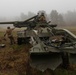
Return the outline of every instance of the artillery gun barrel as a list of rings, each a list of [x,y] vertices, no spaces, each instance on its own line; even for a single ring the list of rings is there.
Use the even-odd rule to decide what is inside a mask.
[[[37,17],[39,15],[36,15],[22,22],[25,23],[32,19]]]
[[[6,22],[0,22],[0,24],[18,24],[16,25],[21,24],[27,24],[28,21],[32,19],[34,19],[39,15],[36,15],[24,21],[18,21]]]
[[[14,24],[16,22],[0,22],[0,24]]]

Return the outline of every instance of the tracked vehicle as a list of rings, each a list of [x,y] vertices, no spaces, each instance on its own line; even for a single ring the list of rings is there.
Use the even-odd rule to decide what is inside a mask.
[[[18,31],[17,36],[17,44],[19,45],[24,44],[28,44],[29,42],[32,46],[32,48],[30,50],[30,57],[32,61],[30,63],[31,66],[38,69],[43,71],[47,69],[48,68],[53,69],[51,70],[55,70],[60,64],[62,64],[64,68],[68,68],[69,64],[72,63],[76,63],[75,59],[76,60],[75,56],[76,58],[76,36],[72,33],[66,29],[60,29],[56,28],[57,25],[48,24],[50,23],[45,20],[45,16],[42,14],[43,15],[38,16],[40,15],[37,15],[28,19],[24,21],[8,22],[0,22],[0,24],[14,24],[12,25],[19,28],[23,27],[27,27],[26,29],[22,31]],[[40,19],[41,18],[43,19]]]

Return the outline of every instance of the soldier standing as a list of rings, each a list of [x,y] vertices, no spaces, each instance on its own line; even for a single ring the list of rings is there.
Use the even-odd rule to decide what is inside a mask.
[[[39,18],[40,23],[41,22],[46,23],[46,19],[44,13],[41,13],[40,17]]]
[[[4,35],[4,38],[7,34],[7,36],[10,40],[10,44],[13,45],[11,44],[15,44],[15,42],[12,32],[15,28],[13,28],[7,27],[7,29]]]

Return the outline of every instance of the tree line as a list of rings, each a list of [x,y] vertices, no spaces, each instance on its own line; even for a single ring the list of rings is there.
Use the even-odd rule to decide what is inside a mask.
[[[76,11],[69,11],[66,13],[60,13],[56,11],[58,10],[53,10],[48,14],[45,12],[47,11],[41,10],[37,12],[39,13],[43,12],[45,15],[47,21],[51,21],[51,24],[57,24],[59,26],[76,26]],[[37,13],[32,12],[28,12],[28,14],[26,14],[22,12],[20,15],[21,16],[12,17],[14,18],[9,18],[9,19],[5,17],[0,17],[0,21],[11,21],[9,20],[14,21],[16,21],[14,20],[19,21],[23,21],[37,14]]]

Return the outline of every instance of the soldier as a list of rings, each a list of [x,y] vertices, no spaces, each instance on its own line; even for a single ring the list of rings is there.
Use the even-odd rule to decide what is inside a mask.
[[[46,21],[46,19],[44,13],[41,13],[40,18],[39,16],[39,21],[45,23]]]
[[[10,40],[10,44],[13,45],[11,44],[15,44],[15,42],[12,32],[15,28],[13,28],[7,27],[7,29],[4,35],[4,38],[7,34],[7,36]]]

